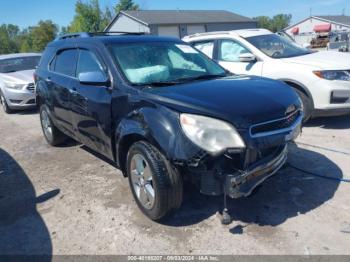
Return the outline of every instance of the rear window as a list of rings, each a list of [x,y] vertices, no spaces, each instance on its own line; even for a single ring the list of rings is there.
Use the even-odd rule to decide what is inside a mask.
[[[21,71],[28,70],[32,70],[36,68],[39,62],[40,58],[40,56],[29,56],[27,57],[22,57],[12,58],[0,60],[0,73],[7,73]]]
[[[75,49],[67,49],[69,50],[64,50],[58,53],[58,54],[54,60],[50,67],[55,72],[68,76],[74,77],[75,75],[77,60],[78,55],[78,51]]]

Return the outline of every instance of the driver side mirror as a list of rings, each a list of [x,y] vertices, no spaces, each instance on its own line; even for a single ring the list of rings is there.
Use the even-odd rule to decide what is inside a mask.
[[[79,82],[82,84],[88,85],[105,86],[109,86],[110,82],[110,81],[106,75],[102,72],[98,71],[93,71],[95,72],[87,72],[79,73],[78,78]]]
[[[239,57],[239,61],[242,62],[255,62],[257,60],[255,55],[251,53],[243,53],[245,54],[240,54]]]

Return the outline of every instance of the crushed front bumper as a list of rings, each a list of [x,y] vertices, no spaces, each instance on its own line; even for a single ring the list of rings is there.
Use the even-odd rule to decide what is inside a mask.
[[[243,169],[239,169],[235,167],[236,161],[224,155],[221,161],[217,161],[217,166],[205,171],[198,171],[199,175],[199,185],[201,193],[207,195],[221,195],[225,193],[232,198],[237,198],[249,196],[255,188],[277,172],[279,170],[283,167],[287,160],[288,150],[288,145],[284,144],[274,149],[273,153],[271,153]]]
[[[278,151],[274,154],[262,159],[244,171],[235,172],[234,174],[230,174],[226,175],[225,179],[224,190],[226,194],[233,198],[237,198],[245,196],[249,196],[252,192],[258,185],[262,183],[268,178],[273,175],[287,162],[287,158],[288,150],[286,144],[283,149]]]

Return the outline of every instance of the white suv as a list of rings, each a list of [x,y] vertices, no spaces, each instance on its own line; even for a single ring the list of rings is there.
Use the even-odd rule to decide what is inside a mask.
[[[350,54],[327,51],[314,52],[297,44],[267,30],[263,29],[248,29],[244,30],[217,32],[209,32],[185,37],[183,40],[190,43],[211,58],[215,60],[225,68],[233,73],[240,74],[247,74],[267,77],[283,81],[294,88],[298,93],[303,103],[305,116],[305,120],[309,119],[311,116],[338,115],[346,113],[350,113]]]

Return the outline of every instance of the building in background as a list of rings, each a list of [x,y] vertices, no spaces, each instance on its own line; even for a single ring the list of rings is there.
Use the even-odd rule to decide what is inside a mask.
[[[139,11],[123,11],[116,15],[115,17],[104,31],[116,31],[139,32],[149,33],[153,35],[182,37],[197,33],[240,29],[255,28],[257,27],[257,22],[250,18],[239,15],[231,12],[218,10],[157,10],[143,10]]]
[[[333,16],[312,16],[297,23],[286,28],[284,31],[292,37],[297,43],[302,44],[311,43],[312,40],[318,37],[325,37],[329,38],[332,33],[343,32],[345,31],[350,32],[350,16],[340,15],[335,15]]]

